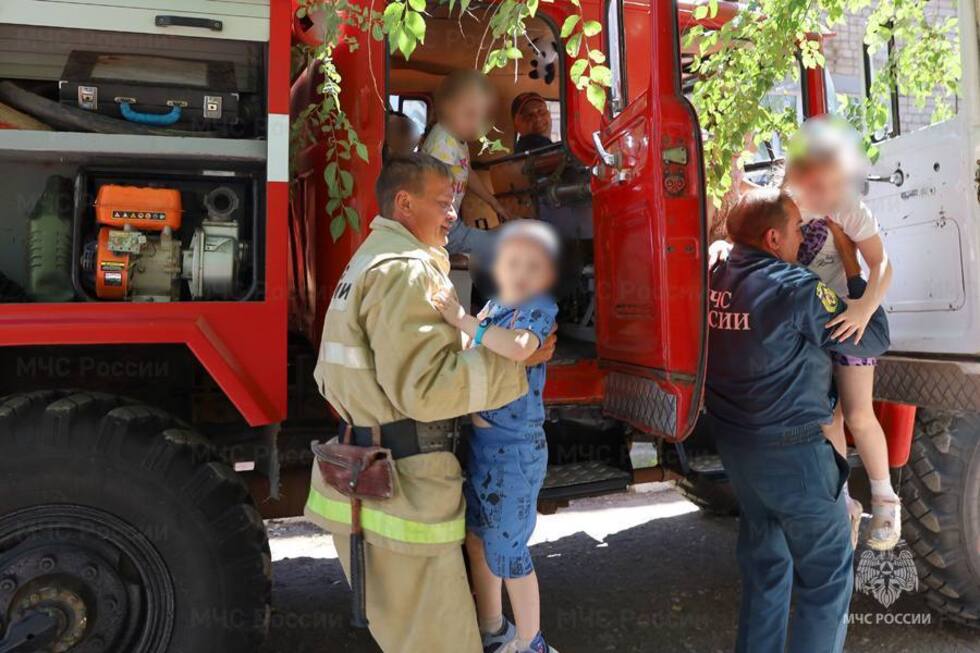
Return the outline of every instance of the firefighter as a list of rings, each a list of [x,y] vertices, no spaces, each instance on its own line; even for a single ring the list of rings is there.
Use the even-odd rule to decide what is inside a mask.
[[[396,469],[395,496],[381,501],[365,500],[360,514],[365,544],[367,616],[372,634],[385,653],[482,653],[482,647],[461,550],[465,532],[461,468],[453,450],[456,417],[502,406],[527,393],[526,367],[550,358],[555,341],[523,364],[510,361],[482,347],[462,350],[460,333],[445,322],[430,301],[438,291],[450,288],[448,255],[443,248],[456,217],[453,205],[453,182],[449,167],[426,154],[416,153],[386,162],[375,187],[382,214],[371,222],[371,234],[357,250],[338,283],[327,312],[315,376],[321,392],[345,422],[354,426],[354,443],[369,445],[372,425],[381,425],[381,445],[392,450]],[[351,506],[347,498],[325,484],[315,465],[306,515],[332,532],[340,559],[350,579]]]
[[[790,653],[838,653],[843,650],[848,606],[852,590],[852,549],[847,509],[841,492],[849,466],[824,436],[821,426],[831,422],[835,404],[829,352],[858,356],[879,356],[889,345],[887,321],[880,307],[874,314],[860,342],[841,341],[839,319],[847,304],[812,272],[794,263],[802,238],[800,212],[786,191],[760,188],[742,197],[728,218],[728,232],[735,244],[729,256],[712,269],[709,294],[709,352],[706,404],[712,433],[742,510],[737,552],[743,584],[736,650],[741,653],[782,653],[786,648],[791,594],[795,596],[795,612],[788,632]]]

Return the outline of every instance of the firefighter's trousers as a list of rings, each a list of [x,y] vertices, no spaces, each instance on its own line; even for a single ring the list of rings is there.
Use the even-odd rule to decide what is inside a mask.
[[[743,584],[736,653],[841,653],[844,644],[853,580],[849,519],[841,490],[848,473],[847,462],[837,454],[817,425],[773,439],[759,440],[725,431],[714,425],[715,441],[741,507],[737,553]],[[789,619],[791,595],[795,597],[795,610],[791,625]]]
[[[473,600],[468,583],[461,546],[440,555],[423,557],[403,554],[379,546],[365,544],[367,614],[370,631],[384,653],[482,653]],[[346,574],[349,580],[349,536],[335,536],[334,541]]]
[[[454,454],[441,451],[396,459],[395,494],[390,500],[365,502],[361,514],[365,538],[366,602],[370,631],[384,653],[482,653],[474,603],[469,587],[461,547],[465,531],[463,514],[462,481],[460,466]],[[332,532],[339,557],[349,580],[351,510],[349,500],[324,483],[318,469],[314,464],[310,494],[305,513],[315,522]]]

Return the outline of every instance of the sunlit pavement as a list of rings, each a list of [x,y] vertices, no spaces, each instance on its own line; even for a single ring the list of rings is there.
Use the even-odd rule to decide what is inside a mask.
[[[531,547],[542,586],[544,628],[551,644],[564,653],[591,653],[601,651],[648,653],[709,653],[732,650],[738,601],[738,575],[733,558],[737,520],[707,517],[666,484],[648,484],[628,493],[579,501],[553,515],[540,516]],[[365,632],[353,631],[348,625],[349,593],[330,537],[302,519],[269,522],[275,581],[272,633],[264,653],[374,653],[378,651]],[[847,651],[893,653],[980,653],[980,633],[940,622],[915,596],[905,595],[887,610],[869,596],[856,595]]]

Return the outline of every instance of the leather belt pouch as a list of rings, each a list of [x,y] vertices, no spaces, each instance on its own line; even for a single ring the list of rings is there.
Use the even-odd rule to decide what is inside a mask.
[[[333,441],[326,443],[315,442],[310,446],[317,460],[318,467],[325,482],[343,495],[353,498],[364,499],[386,499],[393,497],[394,487],[394,463],[390,450],[377,444],[380,440],[380,430],[377,426],[373,439],[375,443],[370,446],[361,446],[350,444],[351,434],[349,426],[344,438],[344,442]]]

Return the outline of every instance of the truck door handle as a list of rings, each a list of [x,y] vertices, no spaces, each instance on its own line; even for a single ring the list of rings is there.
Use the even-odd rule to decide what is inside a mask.
[[[867,182],[879,182],[890,183],[898,187],[903,186],[905,178],[904,172],[900,169],[896,169],[894,172],[888,175],[867,175]]]
[[[155,25],[159,27],[189,27],[207,29],[219,32],[223,30],[223,21],[201,18],[172,15],[157,15],[155,18]]]
[[[611,153],[606,150],[602,142],[600,130],[593,133],[593,142],[596,148],[596,150],[602,163],[610,167],[619,167],[620,161],[620,156],[617,154]]]
[[[600,131],[593,132],[593,141],[601,162],[592,168],[592,174],[596,177],[603,177],[607,169],[611,170],[614,183],[619,184],[625,182],[628,178],[628,172],[622,168],[622,154],[618,152],[612,153],[606,150],[602,143]]]

